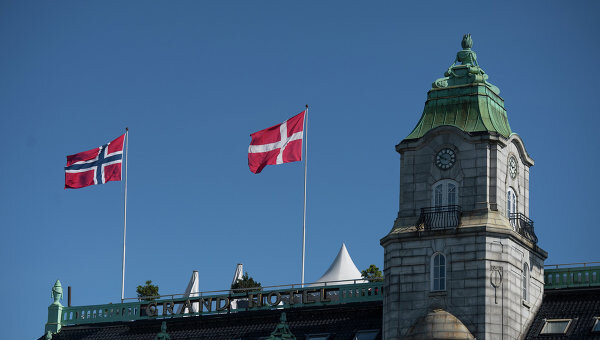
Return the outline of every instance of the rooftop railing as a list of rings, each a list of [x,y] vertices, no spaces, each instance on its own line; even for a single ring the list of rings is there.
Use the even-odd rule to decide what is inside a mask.
[[[544,278],[545,280],[545,289],[548,290],[552,289],[571,288],[594,287],[600,287],[600,262],[590,262],[586,263],[576,263],[545,266]]]
[[[61,326],[107,322],[144,320],[204,315],[237,313],[256,310],[296,308],[301,307],[335,305],[355,302],[378,301],[383,301],[383,281],[371,282],[365,282],[361,280],[322,282],[302,285],[298,284],[222,291],[203,292],[187,297],[182,294],[166,295],[141,299],[125,299],[131,302],[111,304],[82,306],[63,307],[60,322]]]
[[[509,218],[510,222],[513,226],[517,232],[534,243],[538,243],[538,239],[534,231],[533,221],[521,213],[510,213]]]
[[[461,207],[457,205],[450,205],[446,206],[430,207],[422,208],[417,224],[421,229],[426,231],[433,230],[438,230],[456,228],[460,225],[461,216],[462,214]]]

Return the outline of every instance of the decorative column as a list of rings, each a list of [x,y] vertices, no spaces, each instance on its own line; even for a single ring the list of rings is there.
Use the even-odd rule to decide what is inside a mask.
[[[57,280],[52,289],[52,297],[54,301],[48,308],[48,321],[45,326],[46,339],[48,337],[48,333],[55,334],[59,332],[61,328],[61,323],[62,311],[63,307],[60,302],[63,292],[61,284],[59,280]],[[50,337],[51,340],[51,334]]]

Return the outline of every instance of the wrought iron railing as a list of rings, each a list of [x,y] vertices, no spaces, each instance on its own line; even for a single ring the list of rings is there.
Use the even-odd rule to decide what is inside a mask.
[[[510,213],[509,218],[511,224],[515,229],[518,233],[525,237],[534,243],[538,243],[538,239],[534,231],[534,222],[523,214],[521,213]]]
[[[421,208],[421,213],[417,225],[424,230],[435,230],[457,228],[460,224],[461,216],[462,214],[461,207],[457,205],[450,205],[448,206],[442,206]]]
[[[171,295],[161,296],[149,301],[145,300],[113,304],[63,307],[59,321],[62,326],[104,322],[129,321],[204,315],[237,313],[255,310],[296,308],[306,306],[319,306],[383,300],[384,281],[359,283],[364,280],[349,280],[345,282],[320,282],[311,284],[264,287],[242,292],[236,292],[232,290],[211,292],[202,292],[193,297],[187,297],[180,295]],[[353,284],[343,284],[349,282]]]

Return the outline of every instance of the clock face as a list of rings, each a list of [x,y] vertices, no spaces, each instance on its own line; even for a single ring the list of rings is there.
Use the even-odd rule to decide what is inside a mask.
[[[513,156],[512,155],[509,159],[508,165],[509,169],[509,173],[512,179],[516,178],[517,172],[517,161],[515,157]]]
[[[456,160],[456,156],[454,151],[452,149],[446,148],[441,150],[440,150],[436,156],[435,163],[440,169],[445,170],[451,168],[454,164]]]

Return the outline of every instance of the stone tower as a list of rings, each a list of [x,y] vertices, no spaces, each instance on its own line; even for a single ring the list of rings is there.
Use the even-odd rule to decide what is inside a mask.
[[[488,77],[477,62],[470,35],[465,35],[455,61],[440,79],[435,81],[428,93],[422,116],[414,129],[395,149],[401,155],[400,178],[400,199],[398,216],[391,231],[380,241],[385,250],[384,265],[385,282],[383,335],[385,339],[412,338],[442,338],[515,339],[522,338],[541,303],[543,292],[543,263],[548,254],[537,246],[537,240],[529,214],[529,171],[534,162],[527,152],[521,138],[511,130],[499,89],[487,81]]]

